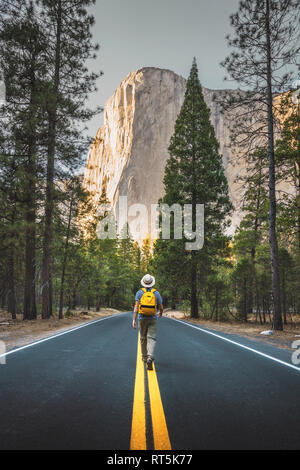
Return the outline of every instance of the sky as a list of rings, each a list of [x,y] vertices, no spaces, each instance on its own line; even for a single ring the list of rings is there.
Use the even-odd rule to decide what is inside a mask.
[[[99,43],[100,49],[97,59],[88,65],[91,69],[97,71],[101,70],[105,73],[98,81],[98,91],[90,99],[90,104],[104,105],[124,78],[131,72],[139,68],[149,66],[169,69],[187,79],[194,55],[197,60],[200,81],[205,87],[213,89],[236,88],[236,84],[229,82],[224,83],[225,70],[220,67],[220,63],[229,52],[225,38],[231,30],[229,16],[238,10],[239,0],[96,0],[96,5],[89,10],[95,16],[95,25],[92,30],[95,41]],[[103,113],[91,120],[88,126],[89,135],[94,136],[97,130],[103,124]]]

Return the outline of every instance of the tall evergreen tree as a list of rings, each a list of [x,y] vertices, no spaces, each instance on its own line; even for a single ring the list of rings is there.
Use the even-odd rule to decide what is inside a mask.
[[[144,238],[142,242],[141,253],[142,258],[141,265],[142,272],[145,274],[147,273],[149,264],[151,259],[151,236],[150,234],[145,238]]]
[[[81,238],[81,230],[79,224],[78,210],[80,206],[82,211],[84,206],[87,211],[91,208],[87,202],[88,194],[83,190],[82,185],[81,178],[75,177],[63,183],[64,192],[62,194],[64,210],[56,211],[54,220],[55,224],[55,231],[59,236],[56,245],[58,245],[58,252],[54,258],[58,260],[61,271],[59,294],[59,318],[63,319],[64,294],[65,276],[69,259],[69,248],[72,243],[78,245]],[[65,194],[67,194],[67,201]]]
[[[13,160],[15,168],[18,167],[21,190],[17,196],[24,208],[25,254],[24,319],[35,319],[37,314],[36,305],[36,241],[37,183],[38,150],[39,136],[38,125],[42,122],[40,109],[43,78],[46,72],[45,53],[47,46],[43,32],[36,18],[33,2],[22,2],[16,0],[12,2],[3,2],[0,9],[1,29],[0,35],[1,47],[0,62],[7,86],[7,104],[3,110],[3,118],[6,123],[6,128],[2,132],[3,139],[1,147],[8,154],[4,163],[9,165]]]
[[[267,146],[269,170],[269,235],[272,270],[272,287],[274,310],[274,329],[282,330],[282,324],[278,246],[276,227],[276,190],[274,144],[274,137],[276,120],[274,94],[286,91],[287,86],[291,86],[293,70],[288,71],[287,65],[296,63],[300,49],[299,44],[299,4],[293,0],[245,0],[240,2],[238,13],[231,15],[231,24],[235,31],[234,35],[227,37],[228,43],[234,50],[225,60],[222,65],[227,69],[230,77],[246,88],[246,92],[238,92],[228,100],[228,107],[235,108],[238,116],[234,131],[236,139],[245,144],[248,149],[254,146]]]
[[[55,215],[63,207],[63,197],[68,205],[68,193],[61,190],[61,182],[70,179],[82,162],[82,157],[90,141],[84,134],[82,124],[89,120],[100,108],[93,111],[86,107],[86,101],[89,93],[95,90],[95,81],[100,74],[90,73],[86,66],[87,60],[95,57],[95,52],[99,47],[92,42],[91,27],[95,21],[86,8],[96,2],[92,0],[3,0],[0,4],[0,62],[7,88],[7,104],[1,110],[1,119],[5,124],[0,131],[0,142],[1,162],[5,165],[6,175],[14,173],[14,182],[5,176],[2,182],[11,184],[10,198],[14,197],[13,204],[16,211],[11,211],[7,203],[8,197],[2,198],[7,211],[3,220],[9,215],[13,229],[14,220],[22,219],[20,238],[25,240],[25,256],[17,270],[14,264],[17,244],[10,244],[9,269],[9,279],[4,281],[4,290],[13,293],[9,299],[10,309],[14,311],[15,273],[22,279],[24,266],[24,302],[22,302],[25,319],[35,319],[37,314],[36,301],[37,297],[36,286],[38,282],[41,261],[42,285],[42,315],[44,319],[52,314],[52,279],[55,275],[53,259],[57,237],[53,230]],[[38,232],[43,225],[43,234]],[[2,188],[7,193],[10,188]],[[14,191],[17,184],[20,190]],[[42,247],[43,255],[39,252]]]
[[[74,157],[83,146],[77,145],[66,146],[66,141],[81,140],[80,133],[74,123],[85,122],[98,112],[100,108],[93,111],[86,108],[85,103],[90,92],[95,91],[95,81],[102,74],[90,73],[86,67],[86,61],[95,57],[95,52],[100,47],[92,41],[91,27],[94,23],[94,18],[88,12],[87,8],[95,3],[95,0],[41,0],[41,17],[44,21],[47,28],[49,42],[50,72],[47,94],[46,106],[48,118],[46,192],[42,270],[43,288],[42,315],[44,319],[52,315],[52,249],[53,227],[53,215],[55,195],[55,182],[58,166],[69,166],[71,158],[73,167],[75,163]]]
[[[218,151],[219,145],[216,139],[214,129],[210,121],[210,111],[204,100],[202,89],[198,76],[196,60],[194,58],[188,80],[183,104],[175,124],[175,130],[170,142],[169,150],[170,156],[166,166],[164,179],[165,191],[163,202],[171,206],[173,204],[191,204],[193,217],[193,231],[195,231],[196,217],[196,204],[204,204],[205,212],[205,238],[203,250],[192,250],[189,254],[183,253],[184,245],[181,240],[170,241],[178,251],[178,258],[183,257],[189,260],[191,317],[198,318],[198,288],[197,281],[200,269],[202,270],[201,275],[206,272],[209,262],[215,254],[215,250],[222,245],[224,229],[226,225],[226,217],[232,209],[228,194],[228,187],[223,168],[221,156]]]

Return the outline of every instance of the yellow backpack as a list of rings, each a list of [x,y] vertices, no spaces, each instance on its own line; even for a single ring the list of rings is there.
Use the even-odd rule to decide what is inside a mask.
[[[142,288],[142,289],[144,293],[141,298],[140,300],[139,307],[139,313],[144,315],[153,316],[156,314],[156,298],[154,294],[155,290],[157,289],[151,289],[151,291],[147,291],[146,288]]]

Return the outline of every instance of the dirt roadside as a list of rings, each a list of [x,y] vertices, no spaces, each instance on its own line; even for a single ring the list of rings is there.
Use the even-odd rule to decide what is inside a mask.
[[[91,321],[117,314],[122,312],[115,309],[107,308],[94,313],[94,311],[84,312],[79,309],[75,311],[73,317],[66,317],[61,321],[55,316],[48,320],[43,320],[39,318],[33,321],[24,321],[21,315],[17,315],[17,320],[12,321],[10,315],[6,312],[0,309],[0,340],[4,342],[7,351],[17,348],[38,340],[45,338]],[[282,348],[292,350],[291,344],[295,341],[300,339],[300,321],[295,322],[293,326],[289,325],[285,326],[284,331],[273,331],[272,336],[266,336],[259,334],[263,331],[270,330],[271,328],[270,324],[261,325],[251,322],[247,323],[233,322],[217,322],[200,319],[196,320],[189,317],[182,311],[177,311],[166,308],[164,316],[180,319],[217,331],[231,334],[235,334],[243,336],[253,340],[260,341]]]
[[[271,325],[269,324],[262,325],[251,322],[247,323],[235,322],[219,322],[204,320],[202,319],[196,320],[186,316],[184,312],[180,311],[168,310],[164,311],[166,316],[184,320],[219,332],[235,334],[243,336],[253,340],[260,341],[285,349],[293,350],[291,346],[293,342],[300,339],[300,319],[291,326],[291,324],[284,326],[284,331],[273,331],[271,336],[260,335],[261,331],[271,330]]]
[[[117,314],[122,312],[115,309],[108,308],[106,309],[102,309],[98,312],[91,311],[87,312],[81,311],[83,309],[74,311],[74,315],[61,320],[60,321],[56,315],[48,320],[42,320],[41,318],[31,321],[25,321],[22,319],[22,315],[17,315],[17,320],[11,320],[11,316],[6,312],[0,309],[0,340],[4,342],[6,348],[6,352],[38,340],[45,338],[91,321]]]

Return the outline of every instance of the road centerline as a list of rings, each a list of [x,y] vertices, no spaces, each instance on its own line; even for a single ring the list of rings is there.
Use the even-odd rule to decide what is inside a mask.
[[[156,372],[155,366],[153,363],[153,370],[148,370],[148,382],[150,401],[151,414],[152,418],[152,423],[154,446],[154,450],[172,450],[165,416]]]
[[[140,331],[138,337],[136,369],[132,417],[131,435],[130,446],[130,450],[147,450],[147,435],[148,437],[148,445],[150,445],[149,436],[153,437],[154,450],[171,450],[171,445],[164,411],[155,367],[153,363],[153,370],[148,370],[145,374],[145,365],[142,360],[140,338]],[[147,418],[146,399],[147,394],[149,401],[151,418],[149,422]]]
[[[145,400],[145,388],[144,365],[141,359],[140,332],[138,338],[137,352],[136,369],[135,383],[133,404],[132,419],[131,436],[130,445],[130,450],[147,450],[146,435],[146,423]]]

